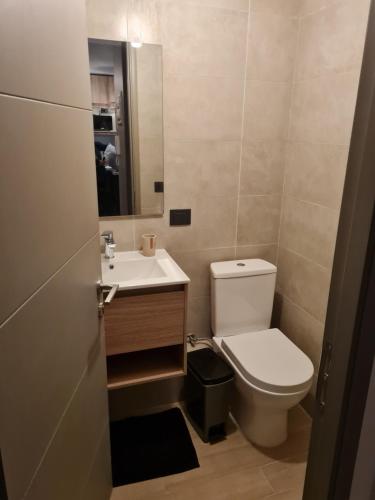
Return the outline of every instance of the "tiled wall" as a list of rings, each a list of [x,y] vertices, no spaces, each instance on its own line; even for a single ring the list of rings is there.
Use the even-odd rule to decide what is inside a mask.
[[[280,236],[278,260],[278,304],[279,324],[282,330],[311,357],[317,373],[319,365],[335,242],[354,113],[369,5],[369,0],[344,0],[339,2],[331,0],[306,0],[301,4],[296,60],[293,82]]]
[[[293,73],[298,23],[296,16],[298,3],[294,1],[272,2],[268,0],[255,0],[250,2],[249,26],[247,40],[247,57],[244,108],[244,120],[241,161],[237,241],[239,257],[264,256],[273,262],[275,261],[278,240],[281,202],[283,183],[290,102],[291,85]]]
[[[235,258],[236,252],[236,237],[245,68],[248,21],[248,0],[174,1],[170,0],[121,2],[106,2],[106,8],[102,10],[102,3],[88,0],[89,35],[121,39],[128,15],[129,40],[141,25],[143,41],[163,43],[164,87],[165,179],[165,215],[161,218],[101,222],[101,229],[113,228],[119,250],[138,248],[142,233],[153,231],[158,234],[158,246],[166,248],[192,279],[189,304],[188,325],[189,330],[205,336],[210,336],[208,266],[211,261]],[[192,225],[187,227],[169,227],[169,212],[170,208],[192,208]],[[118,16],[126,21],[120,26],[116,20]],[[104,16],[108,24],[101,22]],[[274,249],[271,257],[275,258]]]
[[[141,233],[152,231],[157,232],[159,246],[166,247],[192,279],[189,309],[189,330],[209,337],[209,289],[208,266],[211,261],[235,258],[260,257],[278,264],[278,289],[276,322],[312,359],[316,368],[319,362],[334,246],[357,89],[369,0],[178,0],[117,0],[113,0],[113,16],[108,19],[111,9],[107,6],[101,15],[109,20],[106,25],[97,13],[99,2],[88,0],[90,36],[117,37],[123,32],[118,20],[125,20],[128,6],[129,38],[142,24],[144,41],[162,42],[164,52],[166,213],[162,219],[100,222],[102,229],[113,228],[120,249],[138,248]],[[184,228],[173,228],[168,225],[168,209],[192,207],[192,226]]]
[[[283,9],[270,1],[252,2],[249,14],[249,0],[183,0],[113,1],[104,9],[100,2],[87,0],[89,36],[108,38],[132,38],[140,35],[145,42],[163,43],[164,85],[165,162],[165,214],[163,218],[128,221],[101,221],[101,229],[113,228],[119,250],[138,248],[141,234],[152,231],[157,233],[159,247],[165,247],[192,279],[189,304],[188,330],[202,336],[210,336],[209,303],[209,263],[218,260],[252,257],[262,257],[276,263],[284,163],[285,144],[297,22],[294,18],[297,4],[294,0],[285,0]],[[168,215],[171,208],[192,208],[192,225],[188,227],[170,227]],[[266,62],[276,47],[278,54],[270,68]]]

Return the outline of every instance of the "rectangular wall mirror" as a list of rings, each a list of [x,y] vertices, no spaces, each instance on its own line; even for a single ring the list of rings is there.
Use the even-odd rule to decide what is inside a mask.
[[[164,190],[163,106],[162,69],[162,49],[160,45],[150,44],[141,44],[134,46],[128,42],[93,39],[88,39],[89,54],[96,168],[99,213],[99,217],[130,216],[159,216],[163,214]]]

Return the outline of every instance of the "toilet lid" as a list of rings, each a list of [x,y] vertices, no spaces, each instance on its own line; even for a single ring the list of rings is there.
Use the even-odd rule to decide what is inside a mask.
[[[298,392],[310,387],[314,371],[312,362],[305,354],[278,329],[271,329],[262,331],[245,333],[223,338],[222,349],[250,383],[261,389],[272,392],[285,393]]]

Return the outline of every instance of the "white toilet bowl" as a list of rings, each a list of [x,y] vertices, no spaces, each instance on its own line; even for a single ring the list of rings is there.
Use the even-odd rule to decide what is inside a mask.
[[[246,437],[259,446],[272,447],[280,444],[287,439],[287,416],[288,410],[299,403],[310,389],[313,376],[313,365],[308,357],[278,329],[270,329],[277,269],[274,265],[261,259],[248,259],[212,263],[210,267],[211,279],[211,325],[215,342],[222,354],[232,366],[235,372],[235,387],[231,408],[232,414]]]
[[[214,337],[214,341],[219,350],[235,371],[235,390],[232,396],[231,407],[231,413],[244,434],[250,441],[259,446],[270,447],[278,446],[287,439],[287,422],[288,410],[298,404],[308,392],[312,384],[313,372],[313,366],[309,358],[278,329],[270,329],[262,331],[223,337]]]

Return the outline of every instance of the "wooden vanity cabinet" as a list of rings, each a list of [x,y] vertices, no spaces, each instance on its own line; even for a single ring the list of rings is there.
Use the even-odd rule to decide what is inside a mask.
[[[118,295],[106,309],[105,314],[106,348],[108,356],[118,354],[184,343],[185,306],[185,290],[174,290],[164,291],[159,289],[150,293],[151,289],[147,289],[148,294],[141,290],[137,293],[121,292]]]
[[[187,285],[169,286],[131,290],[118,292],[115,297],[105,310],[104,321],[107,357],[108,387],[112,389],[184,374],[186,369],[186,346],[185,331],[187,300]]]

